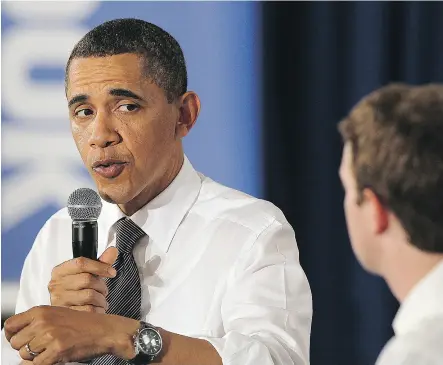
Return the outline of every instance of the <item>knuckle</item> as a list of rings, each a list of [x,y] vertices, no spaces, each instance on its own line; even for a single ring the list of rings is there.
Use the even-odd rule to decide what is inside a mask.
[[[59,265],[55,267],[54,267],[51,272],[51,278],[55,278],[59,276],[58,275],[60,265]]]
[[[61,341],[60,337],[58,334],[59,330],[58,328],[51,325],[48,325],[48,326],[45,332],[46,336],[47,340],[48,338],[48,343],[55,344],[56,344]]]
[[[54,279],[50,280],[50,281],[48,285],[48,289],[50,293],[54,292],[56,290],[57,286],[58,286],[56,281]]]
[[[54,351],[58,353],[59,355],[63,350],[63,345],[62,341],[58,339],[54,339],[53,342],[53,347]]]
[[[94,307],[91,305],[87,305],[83,307],[83,311],[93,313],[94,311]]]
[[[86,311],[91,313],[95,313],[98,312],[97,309],[98,308],[92,305],[87,305],[86,307]]]
[[[20,347],[17,341],[16,336],[13,336],[10,340],[10,344],[13,349],[18,350],[20,349]]]
[[[54,293],[51,293],[50,300],[51,298],[51,304],[53,305],[60,304],[61,300],[61,298],[58,294]]]
[[[44,365],[44,363],[43,359],[39,358],[41,357],[37,357],[33,359],[32,362],[33,365]]]
[[[34,313],[33,314],[34,321],[40,326],[42,326],[51,321],[51,316],[48,310],[49,306],[39,306],[32,309]]]
[[[34,321],[36,326],[40,327],[38,328],[43,328],[46,324],[46,320],[43,318],[39,317],[35,317]]]
[[[101,279],[99,279],[98,284],[98,285],[100,288],[101,289],[107,294],[108,290],[108,287],[105,280]]]
[[[82,270],[84,270],[86,268],[87,262],[85,258],[83,257],[79,257],[75,259],[76,266]]]
[[[70,261],[66,261],[62,263],[61,263],[53,268],[51,272],[51,278],[55,279],[60,277],[63,276],[63,272],[67,266],[67,265],[69,262]]]
[[[59,358],[63,358],[69,347],[68,347],[66,342],[63,340],[59,338],[56,338],[53,343],[53,347],[55,352],[57,353],[57,357]]]
[[[11,331],[13,329],[12,320],[13,319],[8,318],[4,323],[4,329],[7,331]]]
[[[50,331],[46,331],[45,336],[47,339],[49,343],[53,343],[55,340],[54,334],[52,330],[48,330]]]
[[[85,298],[88,302],[93,300],[94,298],[95,300],[95,291],[92,289],[86,289],[85,292]]]
[[[89,288],[93,285],[94,281],[94,278],[92,274],[86,273],[84,273],[82,279],[82,285],[83,283],[84,287]]]

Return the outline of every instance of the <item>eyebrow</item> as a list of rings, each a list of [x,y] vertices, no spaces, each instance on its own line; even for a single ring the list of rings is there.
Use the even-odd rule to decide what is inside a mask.
[[[122,96],[127,97],[138,100],[143,101],[143,99],[139,96],[133,92],[127,89],[117,88],[115,89],[111,89],[109,92],[110,95],[117,96]]]
[[[80,94],[75,96],[69,101],[68,106],[69,107],[73,106],[72,105],[77,103],[86,101],[88,98],[89,97],[85,94]]]
[[[115,96],[126,97],[142,101],[144,100],[139,96],[133,92],[127,89],[117,88],[109,90],[109,94]],[[68,106],[69,107],[70,107],[74,104],[84,102],[88,100],[89,96],[85,94],[80,94],[75,96],[69,101]]]

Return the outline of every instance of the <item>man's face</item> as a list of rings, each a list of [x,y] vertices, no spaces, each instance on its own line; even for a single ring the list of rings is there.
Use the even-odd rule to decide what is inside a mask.
[[[343,149],[342,159],[340,169],[340,178],[345,191],[344,208],[347,226],[352,248],[358,260],[365,269],[376,273],[380,254],[377,233],[377,226],[378,222],[377,215],[377,211],[374,207],[372,201],[365,200],[360,204],[358,204],[359,196],[357,185],[352,166],[352,150],[351,146],[348,142]]]
[[[151,189],[167,173],[171,160],[180,154],[181,148],[180,136],[176,135],[180,117],[180,106],[176,103],[168,103],[165,92],[143,74],[141,60],[136,54],[122,54],[108,57],[95,57],[75,59],[71,63],[68,74],[67,96],[73,137],[86,167],[95,181],[100,194],[105,200],[119,204],[127,204],[147,189]]]

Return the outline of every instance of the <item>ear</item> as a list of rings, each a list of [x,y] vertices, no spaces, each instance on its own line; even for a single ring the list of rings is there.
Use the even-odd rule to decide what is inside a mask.
[[[194,125],[198,117],[200,110],[200,100],[198,96],[195,92],[190,91],[183,94],[180,98],[179,102],[180,113],[179,120],[176,127],[176,136],[181,139],[187,135]]]
[[[388,217],[389,213],[385,206],[382,203],[376,194],[372,190],[368,189],[364,189],[363,192],[364,201],[369,207],[369,218],[372,223],[372,229],[375,234],[380,234],[384,232],[388,227]]]

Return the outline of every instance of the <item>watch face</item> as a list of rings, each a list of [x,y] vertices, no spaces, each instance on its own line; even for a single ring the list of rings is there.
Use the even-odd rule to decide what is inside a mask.
[[[158,333],[154,329],[146,328],[140,331],[138,344],[141,351],[148,355],[155,356],[161,351],[162,347],[162,342],[161,338]]]

